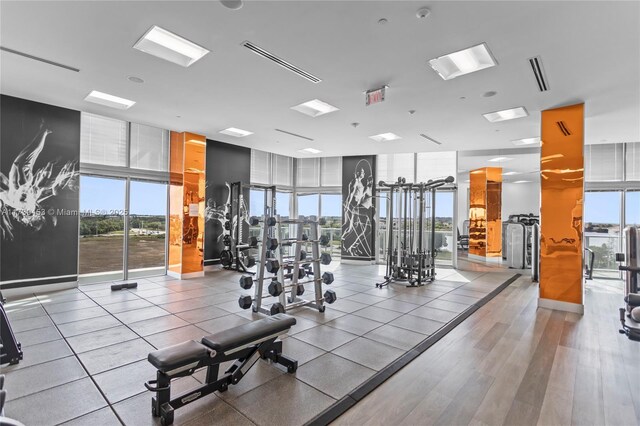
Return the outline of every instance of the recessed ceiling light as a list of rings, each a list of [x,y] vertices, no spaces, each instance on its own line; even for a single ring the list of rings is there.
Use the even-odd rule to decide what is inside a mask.
[[[128,80],[134,83],[138,83],[139,84],[144,83],[144,80],[141,78],[134,76],[130,76],[129,75]]]
[[[444,80],[448,80],[497,65],[497,64],[486,44],[484,43],[478,45],[429,60],[429,64]]]
[[[483,114],[483,116],[490,122],[497,122],[520,118],[528,116],[528,113],[524,107],[518,107],[494,112]]]
[[[393,133],[388,132],[390,133],[384,133],[376,135],[370,136],[370,138],[378,142],[383,142],[396,140],[401,139],[401,137]]]
[[[298,151],[301,152],[313,154],[317,154],[322,152],[323,151],[313,148],[304,148],[306,149],[302,149]]]
[[[228,135],[236,137],[244,137],[253,134],[253,132],[247,131],[242,129],[230,127],[230,128],[225,129],[220,131],[219,133]]]
[[[514,145],[519,146],[532,145],[541,143],[540,142],[540,138],[538,137],[534,137],[532,138],[526,138],[514,140],[511,141]]]
[[[337,111],[340,109],[318,99],[314,99],[290,108],[309,116],[314,117]]]
[[[209,50],[158,26],[152,26],[135,44],[133,48],[187,68],[207,54]]]
[[[91,102],[97,104],[114,108],[124,110],[128,109],[133,106],[136,102],[123,98],[112,95],[94,90],[86,96],[85,101]]]
[[[514,160],[512,159],[514,158],[506,157],[500,156],[502,157],[497,157],[487,160],[490,162],[502,162]]]
[[[519,173],[514,171],[509,171],[511,172],[503,172],[502,175],[505,176],[517,175],[521,173]]]
[[[488,91],[486,92],[481,96],[486,97],[492,97],[496,95],[498,93],[495,91]]]
[[[524,180],[520,180],[518,181],[512,182],[518,184],[524,183],[528,183],[531,181]]]
[[[389,21],[385,18],[382,18],[378,20],[378,24],[383,25],[387,23]]]

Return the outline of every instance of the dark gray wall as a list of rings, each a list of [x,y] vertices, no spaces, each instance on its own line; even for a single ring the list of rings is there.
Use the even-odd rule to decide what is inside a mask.
[[[342,249],[341,253],[342,259],[370,261],[375,259],[375,200],[374,195],[376,191],[375,184],[376,156],[351,156],[342,158],[342,188],[343,210],[342,243]]]
[[[4,282],[3,288],[60,282],[73,281],[77,278],[78,247],[78,227],[79,193],[78,189],[80,141],[80,112],[3,95],[0,100],[0,220],[0,281]],[[9,284],[5,281],[26,280],[27,282]]]
[[[205,233],[205,265],[213,264],[219,259],[220,253],[224,246],[221,237],[224,231],[223,225],[229,194],[226,184],[239,181],[248,185],[250,181],[251,157],[251,152],[249,148],[237,146],[207,139],[206,164],[206,186]],[[244,204],[249,208],[249,188],[243,190],[244,198]],[[244,224],[244,235],[248,235],[248,224]]]

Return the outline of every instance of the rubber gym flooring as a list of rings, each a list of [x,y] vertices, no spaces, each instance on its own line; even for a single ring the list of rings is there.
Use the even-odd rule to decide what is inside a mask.
[[[17,366],[3,366],[8,399],[4,414],[28,425],[70,424],[79,425],[147,425],[160,424],[151,415],[151,395],[142,384],[155,376],[155,369],[145,360],[150,351],[231,328],[263,316],[239,308],[237,298],[245,292],[238,285],[239,273],[221,270],[208,272],[204,278],[181,281],[164,276],[137,280],[138,289],[112,292],[109,283],[86,285],[74,289],[9,301],[5,307],[18,340],[22,343],[25,358]],[[331,418],[341,404],[352,404],[351,396],[367,387],[366,382],[380,378],[386,367],[422,347],[430,335],[439,335],[462,320],[464,314],[494,295],[515,277],[515,272],[471,265],[468,271],[439,268],[437,282],[418,288],[407,288],[399,283],[383,289],[374,288],[385,268],[378,266],[356,266],[335,264],[324,269],[334,271],[336,281],[329,287],[336,291],[338,300],[322,314],[311,308],[292,310],[298,322],[283,339],[283,353],[299,361],[298,372],[293,376],[263,361],[258,362],[242,381],[222,394],[210,395],[176,411],[175,424],[202,425],[217,423],[224,424],[297,425],[314,421],[320,424]],[[204,378],[204,369],[192,377],[177,379],[174,393],[196,386]]]

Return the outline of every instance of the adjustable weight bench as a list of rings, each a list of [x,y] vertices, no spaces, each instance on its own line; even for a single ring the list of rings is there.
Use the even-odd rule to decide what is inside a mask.
[[[281,354],[282,342],[277,340],[278,336],[288,331],[297,322],[294,318],[285,314],[278,314],[212,335],[204,337],[198,342],[192,340],[149,353],[148,360],[158,370],[156,379],[145,383],[145,388],[157,394],[152,399],[152,415],[161,418],[161,425],[170,425],[174,419],[174,410],[216,391],[225,392],[230,384],[237,384],[259,358],[268,359],[287,368],[288,373],[294,373],[297,369],[297,362]],[[171,394],[171,379],[192,375],[198,369],[207,367],[206,380],[204,384],[172,399]],[[220,363],[235,360],[232,366],[218,379]]]

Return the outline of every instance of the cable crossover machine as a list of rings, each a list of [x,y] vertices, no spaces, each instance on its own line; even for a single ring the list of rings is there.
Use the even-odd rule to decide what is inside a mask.
[[[397,182],[389,183],[381,181],[377,184],[379,188],[389,188],[389,196],[387,220],[387,261],[385,279],[382,283],[376,283],[376,287],[381,288],[393,282],[406,282],[408,287],[422,286],[435,280],[435,260],[437,255],[435,225],[435,215],[436,193],[437,188],[454,182],[452,175],[442,179],[431,180],[425,183],[407,183],[405,178],[399,177]]]

